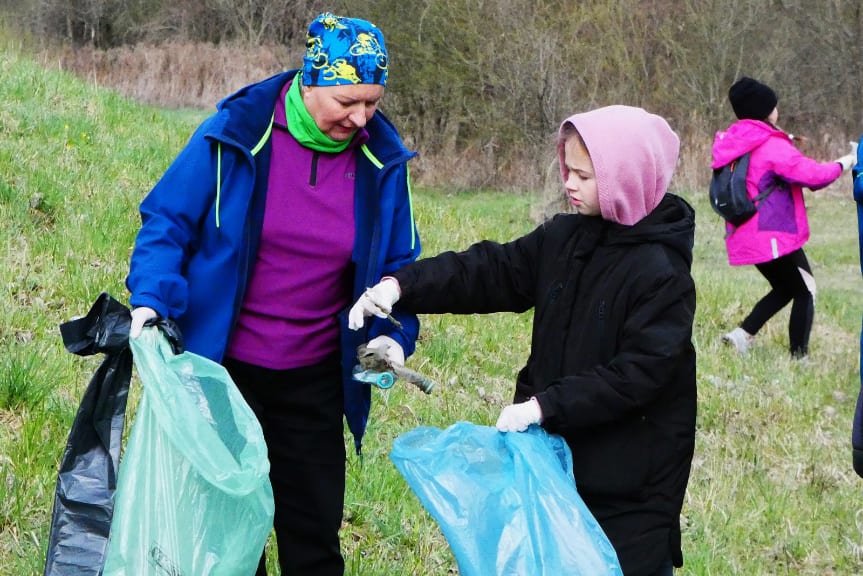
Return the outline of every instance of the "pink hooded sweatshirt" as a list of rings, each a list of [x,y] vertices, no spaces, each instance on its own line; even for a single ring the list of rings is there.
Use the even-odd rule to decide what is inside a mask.
[[[842,173],[842,166],[836,162],[820,163],[800,153],[786,134],[762,121],[744,119],[734,123],[725,131],[717,132],[713,146],[713,169],[725,166],[747,152],[751,152],[746,182],[749,197],[754,198],[776,181],[773,192],[761,201],[754,217],[738,227],[727,224],[726,246],[730,264],[735,266],[762,263],[781,257],[802,247],[810,237],[802,187],[817,190],[835,181]]]
[[[613,105],[574,115],[563,121],[560,128],[562,133],[567,124],[574,126],[581,136],[593,163],[601,215],[603,219],[625,225],[633,225],[655,209],[666,193],[677,163],[679,151],[679,138],[663,118],[636,107]],[[567,177],[565,161],[564,142],[558,144],[561,172],[564,182]]]

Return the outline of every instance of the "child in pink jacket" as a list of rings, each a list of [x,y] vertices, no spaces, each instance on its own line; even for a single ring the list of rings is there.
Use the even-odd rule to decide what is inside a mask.
[[[771,88],[751,78],[743,77],[729,88],[729,99],[738,121],[724,131],[717,132],[713,146],[713,169],[724,166],[746,153],[751,152],[746,182],[749,197],[753,198],[773,185],[773,191],[760,202],[755,216],[739,226],[727,225],[726,246],[730,265],[735,266],[753,264],[770,284],[771,289],[755,306],[739,327],[724,335],[723,340],[732,345],[741,353],[747,352],[755,336],[765,323],[789,303],[793,301],[789,325],[790,351],[795,358],[806,357],[813,318],[816,287],[808,261],[802,248],[810,236],[802,187],[817,190],[831,184],[856,161],[856,150],[832,162],[821,163],[805,156],[796,149],[790,137],[776,126],[778,115],[776,94]]]

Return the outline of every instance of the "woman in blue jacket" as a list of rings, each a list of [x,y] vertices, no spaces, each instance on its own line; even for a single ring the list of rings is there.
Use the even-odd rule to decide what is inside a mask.
[[[395,128],[378,109],[387,82],[388,57],[381,31],[370,22],[323,13],[310,24],[303,67],[245,87],[218,103],[217,112],[203,123],[140,206],[142,224],[132,256],[127,284],[133,309],[131,337],[137,337],[146,321],[158,315],[175,320],[183,332],[186,349],[224,364],[261,423],[268,446],[276,510],[274,522],[282,574],[342,575],[345,568],[338,537],[342,516],[345,484],[344,413],[359,454],[370,406],[370,388],[350,377],[359,343],[383,350],[391,362],[402,363],[413,352],[419,326],[414,314],[396,314],[401,327],[381,318],[361,334],[346,329],[346,309],[369,285],[417,258],[421,250],[412,211],[407,161],[416,154],[405,148]],[[257,574],[266,574],[263,557]]]
[[[852,428],[852,461],[853,467],[858,476],[863,477],[863,364],[861,363],[860,381],[861,385],[858,395]],[[853,196],[857,206],[859,251],[861,268],[863,272],[863,147],[857,146],[857,160],[852,172],[853,182]],[[861,333],[860,350],[860,357],[863,362],[863,333]],[[859,144],[863,144],[863,137],[861,137]]]

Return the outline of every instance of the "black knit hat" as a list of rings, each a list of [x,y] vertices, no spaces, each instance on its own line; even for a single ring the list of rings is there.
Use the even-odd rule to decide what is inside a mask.
[[[729,90],[728,97],[736,116],[740,119],[747,119],[762,120],[766,119],[777,105],[778,99],[774,91],[768,86],[748,77],[743,77],[733,84]]]

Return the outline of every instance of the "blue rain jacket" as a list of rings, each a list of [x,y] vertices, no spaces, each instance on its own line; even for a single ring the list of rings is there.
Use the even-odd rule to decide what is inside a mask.
[[[861,386],[857,401],[852,430],[852,457],[853,467],[858,476],[863,477],[863,331],[861,331],[860,351],[861,355]],[[852,171],[853,183],[853,195],[857,205],[859,249],[861,268],[863,273],[863,148],[859,147],[863,144],[863,136],[858,146],[858,157],[857,162]]]
[[[186,349],[221,363],[256,259],[262,229],[270,160],[272,119],[275,102],[282,87],[296,75],[295,69],[245,87],[218,103],[216,113],[204,121],[140,206],[142,226],[137,237],[126,282],[132,307],[146,306],[177,322],[184,336]],[[370,140],[358,150],[355,186],[355,237],[352,259],[354,267],[353,300],[384,276],[417,259],[421,248],[413,216],[407,161],[417,154],[405,148],[394,126],[379,110],[366,125]],[[342,369],[345,393],[344,412],[359,455],[372,399],[369,386],[352,379],[357,346],[383,333],[399,342],[408,356],[414,351],[420,323],[415,315],[393,312],[404,328],[398,329],[389,321],[373,317],[363,330],[352,331],[347,328],[347,310],[340,312]]]

